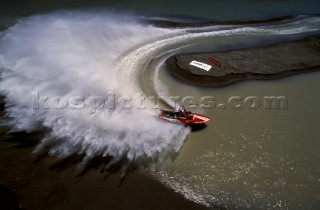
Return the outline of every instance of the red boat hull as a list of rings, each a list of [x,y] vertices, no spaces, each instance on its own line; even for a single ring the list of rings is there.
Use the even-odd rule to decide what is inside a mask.
[[[169,122],[176,123],[180,123],[186,125],[203,124],[209,121],[210,119],[209,117],[196,113],[194,113],[188,112],[182,115],[181,114],[181,113],[168,110],[161,110],[160,116],[159,114],[160,119],[165,120]]]

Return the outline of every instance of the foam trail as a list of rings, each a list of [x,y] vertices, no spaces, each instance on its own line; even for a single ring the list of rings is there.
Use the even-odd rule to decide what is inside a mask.
[[[126,158],[130,160],[138,160],[146,158],[161,161],[171,152],[178,152],[190,129],[176,125],[164,123],[154,116],[156,112],[150,109],[127,109],[117,106],[113,109],[107,106],[103,108],[94,109],[96,101],[92,100],[94,104],[84,103],[76,107],[56,108],[57,102],[49,100],[58,95],[69,100],[73,97],[81,97],[88,99],[98,96],[105,97],[110,92],[114,93],[117,99],[121,97],[132,97],[142,91],[134,78],[135,73],[140,71],[139,62],[147,53],[142,53],[134,57],[122,58],[124,52],[131,48],[143,45],[168,33],[166,29],[159,29],[139,23],[134,17],[105,13],[73,12],[60,12],[52,14],[37,16],[22,20],[3,34],[0,43],[1,54],[0,58],[1,76],[0,90],[6,97],[8,115],[12,118],[11,124],[18,130],[32,131],[40,124],[52,131],[41,142],[38,149],[50,146],[50,153],[64,157],[75,153],[84,154],[88,158],[97,155],[112,156],[116,159]],[[48,102],[41,105],[39,109],[34,109],[35,98],[48,97]]]

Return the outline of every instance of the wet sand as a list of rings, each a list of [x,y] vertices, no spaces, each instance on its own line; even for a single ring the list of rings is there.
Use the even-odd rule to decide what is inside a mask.
[[[193,202],[189,201],[182,196],[167,188],[160,183],[148,176],[138,170],[127,175],[120,187],[121,180],[119,172],[110,175],[102,174],[98,170],[93,170],[81,176],[77,177],[77,166],[68,167],[61,170],[57,169],[52,169],[52,165],[56,164],[57,158],[51,157],[47,157],[38,162],[34,162],[36,157],[32,155],[32,148],[20,148],[10,143],[0,142],[0,178],[2,187],[0,190],[0,195],[5,195],[11,199],[0,199],[0,205],[12,209],[19,209],[18,205],[23,209],[111,209],[208,209]],[[1,191],[5,187],[7,191]]]
[[[116,170],[111,173],[102,173],[99,158],[92,162],[91,166],[81,173],[79,173],[79,163],[82,158],[76,155],[63,160],[50,156],[45,153],[41,155],[32,153],[33,149],[42,136],[44,132],[38,132],[30,134],[22,133],[6,134],[8,127],[1,127],[0,156],[0,203],[1,209],[24,209],[28,210],[39,209],[66,209],[70,210],[75,209],[162,209],[207,209],[207,208],[186,199],[181,195],[166,187],[157,181],[145,174],[139,169],[129,173],[124,179],[120,179],[120,172]]]
[[[239,81],[257,79],[264,80],[280,78],[299,73],[310,72],[320,69],[320,35],[318,35],[287,43],[284,43],[262,48],[238,50],[226,52],[219,52],[181,55],[176,55],[169,58],[166,61],[167,68],[172,75],[195,85],[206,86],[222,86],[234,83]],[[189,65],[189,63],[194,60],[213,66],[209,71],[208,71]],[[221,63],[221,66],[218,66],[208,60],[210,56]]]

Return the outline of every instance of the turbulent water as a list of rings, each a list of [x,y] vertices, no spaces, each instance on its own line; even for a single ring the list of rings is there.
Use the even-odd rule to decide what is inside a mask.
[[[147,107],[144,109],[132,104],[133,108],[127,109],[125,104],[117,103],[121,97],[129,98],[143,93],[138,84],[138,78],[141,62],[152,58],[152,47],[146,48],[150,43],[166,35],[169,31],[140,24],[134,17],[103,13],[99,14],[88,13],[66,12],[33,17],[22,20],[3,34],[1,40],[1,56],[0,63],[2,71],[1,91],[6,97],[8,115],[13,118],[11,122],[15,129],[29,131],[36,128],[40,125],[51,130],[50,134],[39,144],[38,149],[51,145],[50,152],[62,156],[78,153],[84,154],[88,157],[96,155],[112,156],[116,159],[127,158],[132,161],[147,157],[161,161],[169,152],[178,152],[189,130],[183,127],[164,123],[154,116],[158,112]],[[70,102],[74,97],[82,101],[75,103]],[[56,101],[53,97],[64,97],[60,101]],[[49,97],[45,102],[43,97]]]
[[[191,130],[182,126],[162,122],[156,116],[159,111],[152,106],[152,98],[139,99],[139,96],[151,96],[163,99],[160,106],[167,104],[174,105],[168,96],[182,94],[178,91],[172,91],[174,84],[167,87],[168,81],[163,81],[161,75],[162,65],[165,59],[174,53],[183,51],[212,50],[216,49],[225,50],[234,47],[238,40],[243,46],[250,46],[252,38],[261,43],[279,40],[283,40],[285,36],[291,39],[319,32],[320,26],[320,18],[303,16],[272,25],[268,24],[245,26],[220,26],[172,29],[158,28],[146,23],[145,18],[135,16],[105,12],[60,12],[29,17],[21,20],[0,35],[0,58],[1,78],[0,89],[6,100],[6,110],[14,130],[30,131],[41,128],[48,128],[48,133],[38,146],[37,151],[48,148],[51,154],[63,157],[73,154],[83,154],[87,160],[96,155],[112,156],[115,161],[125,158],[131,161],[152,160],[159,163],[169,155],[179,151]],[[188,198],[206,205],[223,204],[223,196],[216,199],[217,191],[210,192],[205,188],[193,187],[177,175],[170,183],[170,173],[154,172],[156,177],[183,194]],[[184,94],[199,94],[198,90],[185,88]],[[228,44],[232,38],[234,44]],[[248,206],[240,202],[240,206]],[[206,179],[200,175],[201,180]]]

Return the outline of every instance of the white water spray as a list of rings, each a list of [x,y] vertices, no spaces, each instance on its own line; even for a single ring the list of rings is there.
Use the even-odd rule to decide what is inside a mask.
[[[85,107],[81,109],[73,109],[69,107],[62,109],[53,109],[50,99],[57,96],[68,98],[79,96],[86,98],[94,96],[105,96],[110,92],[116,93],[116,97],[131,97],[141,92],[136,76],[141,69],[140,64],[141,60],[148,59],[148,52],[138,51],[140,52],[127,57],[125,52],[129,51],[167,34],[168,30],[156,28],[140,23],[133,16],[123,16],[107,13],[60,12],[54,14],[31,17],[18,23],[3,34],[0,43],[1,48],[0,65],[2,71],[0,88],[2,93],[6,96],[7,112],[12,118],[11,123],[15,129],[30,131],[36,128],[40,124],[52,131],[41,141],[38,150],[51,144],[50,153],[63,157],[76,153],[91,157],[96,155],[111,156],[117,159],[126,158],[130,160],[137,160],[147,158],[162,161],[167,154],[179,151],[188,133],[189,129],[177,125],[164,123],[156,117],[157,111],[150,109],[124,109],[120,107],[99,109],[92,113]],[[34,109],[34,93],[39,93],[40,97],[49,97],[48,103],[49,109]]]

